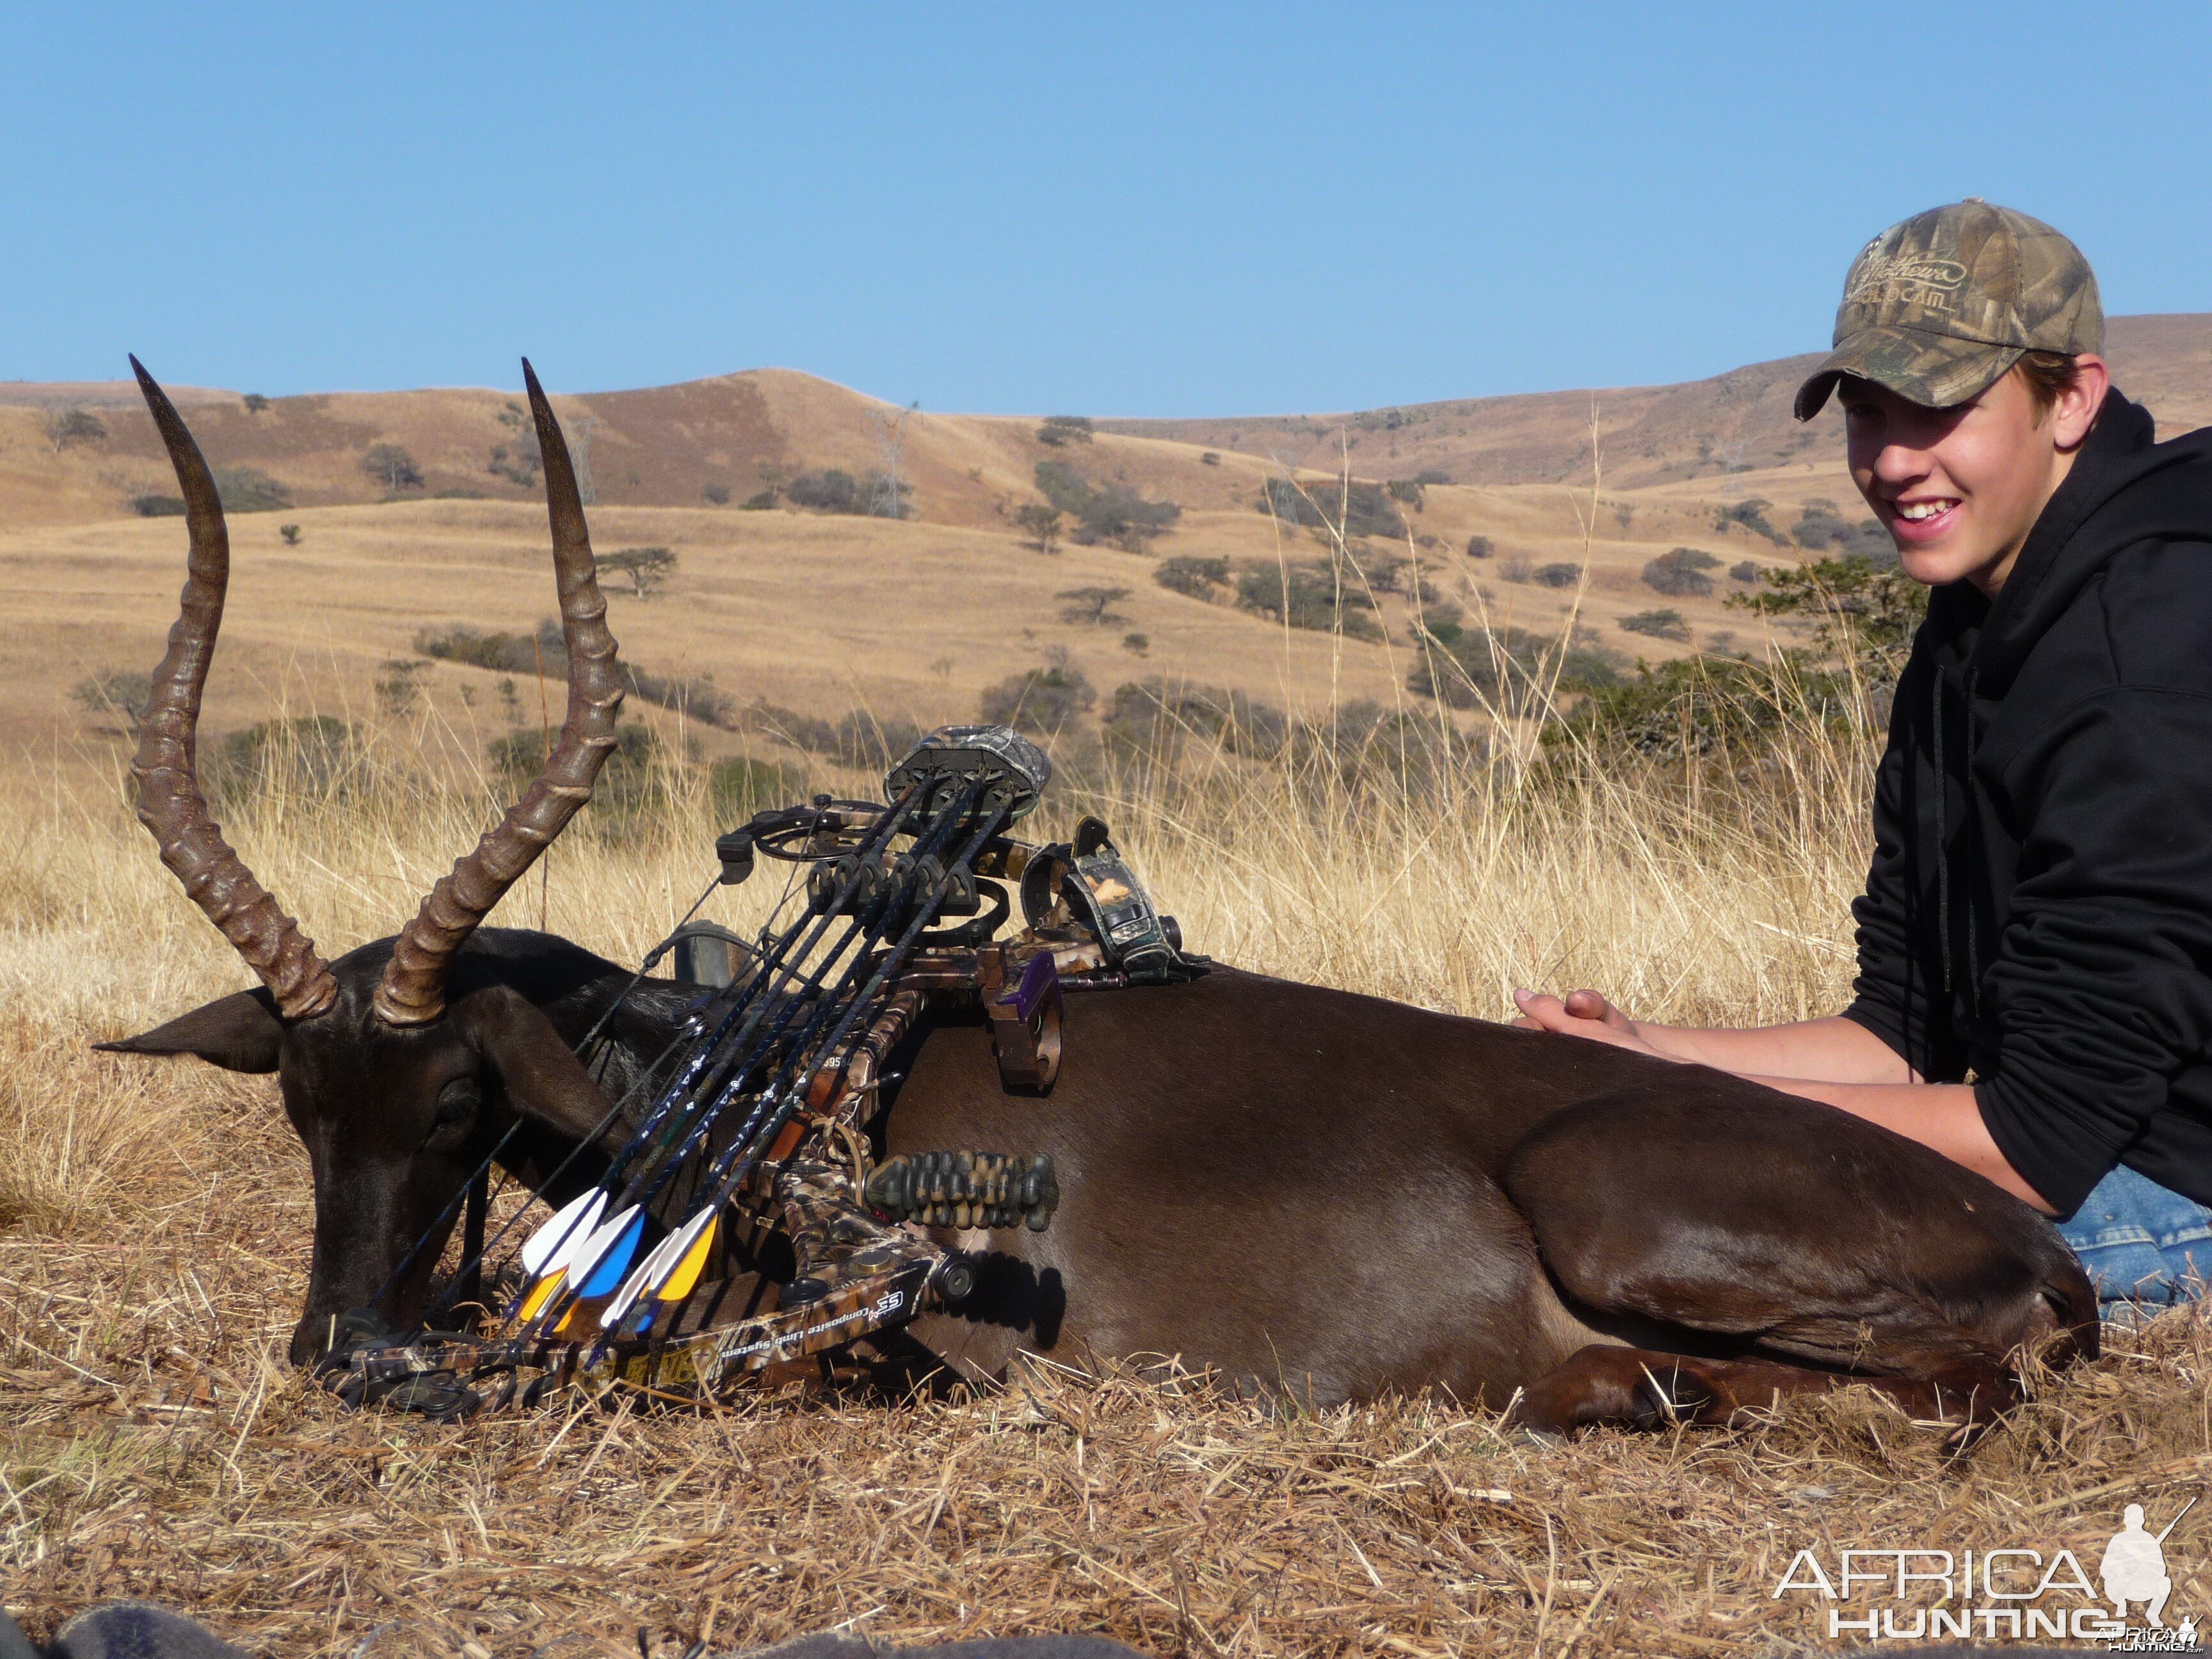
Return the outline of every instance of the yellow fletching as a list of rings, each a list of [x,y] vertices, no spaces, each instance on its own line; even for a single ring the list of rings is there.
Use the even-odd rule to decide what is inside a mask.
[[[544,1277],[528,1294],[517,1316],[520,1322],[526,1323],[535,1319],[550,1302],[553,1296],[564,1284],[567,1277],[565,1269],[556,1269]]]
[[[678,1264],[656,1292],[657,1299],[667,1303],[679,1302],[690,1294],[700,1278],[718,1230],[719,1221],[718,1218],[709,1221]]]

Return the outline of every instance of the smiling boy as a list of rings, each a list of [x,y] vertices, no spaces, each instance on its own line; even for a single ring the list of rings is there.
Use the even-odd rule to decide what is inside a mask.
[[[2212,428],[2156,445],[2149,415],[2110,386],[2094,276],[2074,244],[2039,221],[1972,198],[1905,220],[1869,245],[1850,269],[1829,356],[1798,392],[1800,420],[1840,394],[1852,477],[1931,602],[1898,690],[1874,798],[1875,857],[1856,904],[1858,973],[1852,1003],[1836,1017],[1753,1030],[1692,1029],[1629,1019],[1591,990],[1559,998],[1519,991],[1520,1023],[1713,1066],[1840,1108],[1929,1146],[2054,1216],[2106,1296],[2164,1301],[2196,1291],[2212,1267]]]

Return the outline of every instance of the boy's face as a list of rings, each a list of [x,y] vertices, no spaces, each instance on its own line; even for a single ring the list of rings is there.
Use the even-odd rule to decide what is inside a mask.
[[[1849,465],[1857,488],[1897,545],[1903,568],[1916,580],[1932,586],[1965,579],[1992,595],[2001,587],[2038,516],[2068,471],[2103,399],[2106,377],[2100,360],[2084,356],[2081,382],[2043,412],[2020,374],[2008,372],[1976,398],[1961,404],[1930,410],[1867,380],[1847,377],[1838,388],[1846,421]]]

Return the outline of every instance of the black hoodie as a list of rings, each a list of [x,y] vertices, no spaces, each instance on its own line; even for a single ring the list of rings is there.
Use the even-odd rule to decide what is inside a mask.
[[[1876,1033],[1929,1081],[1958,1082],[1972,1070],[1982,1120],[2014,1170],[2064,1215],[2117,1164],[2212,1205],[2212,428],[2155,445],[2149,414],[2114,392],[1994,602],[1962,580],[1936,590],[1900,683],[1875,799],[1875,850],[1864,896],[1856,904],[1859,973],[1848,1016]]]

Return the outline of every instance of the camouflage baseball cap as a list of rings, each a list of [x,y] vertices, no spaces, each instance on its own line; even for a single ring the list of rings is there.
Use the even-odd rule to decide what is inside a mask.
[[[2074,355],[2102,352],[2106,326],[2097,283],[2088,264],[2073,243],[2051,227],[2015,211],[1971,198],[1908,218],[1869,243],[1854,261],[1837,314],[1831,355],[1798,391],[1794,410],[1801,421],[1818,414],[1841,375],[1861,376],[1926,407],[1945,407],[1970,400],[1993,384],[2029,350]]]

